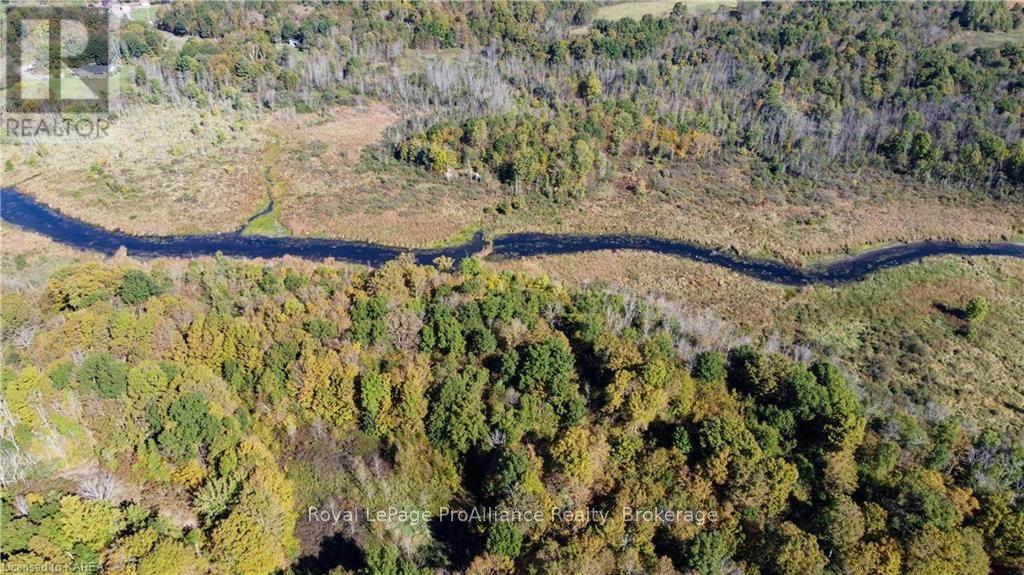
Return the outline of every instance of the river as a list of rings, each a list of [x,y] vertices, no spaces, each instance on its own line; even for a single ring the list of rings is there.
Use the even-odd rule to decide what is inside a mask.
[[[246,236],[237,232],[217,234],[159,236],[135,235],[99,227],[61,213],[12,188],[1,188],[0,193],[0,220],[78,249],[112,254],[122,247],[135,257],[187,257],[220,254],[236,257],[274,258],[287,255],[316,260],[329,258],[376,267],[404,253],[412,253],[419,263],[428,263],[443,255],[458,260],[481,252],[486,245],[480,233],[465,244],[439,249],[410,249],[373,243],[336,239]],[[1024,243],[1006,242],[966,244],[944,241],[927,241],[883,247],[826,263],[797,268],[775,260],[750,258],[682,241],[648,236],[517,233],[497,237],[491,242],[489,258],[519,258],[542,255],[567,254],[603,250],[638,250],[670,255],[719,266],[764,281],[793,286],[820,284],[833,285],[857,281],[876,271],[918,261],[925,257],[941,255],[974,256],[1004,256],[1024,259]]]

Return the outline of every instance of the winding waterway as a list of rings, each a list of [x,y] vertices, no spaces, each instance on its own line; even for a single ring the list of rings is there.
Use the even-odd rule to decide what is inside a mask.
[[[0,188],[0,217],[3,221],[75,248],[111,254],[123,246],[134,257],[187,257],[218,254],[239,257],[273,258],[287,255],[310,259],[335,259],[377,267],[403,253],[412,253],[419,263],[428,263],[443,255],[457,260],[483,251],[485,243],[480,233],[463,245],[437,249],[410,249],[373,243],[336,239],[247,236],[237,232],[219,234],[162,236],[134,235],[93,225],[61,213],[12,188]],[[681,241],[647,236],[519,233],[497,237],[491,243],[490,258],[511,258],[608,250],[638,250],[670,255],[719,266],[764,281],[795,286],[815,284],[839,284],[857,281],[876,271],[910,263],[926,257],[939,255],[1024,257],[1024,243],[1013,242],[965,244],[943,241],[927,241],[884,247],[827,263],[798,268],[775,260],[748,258]]]

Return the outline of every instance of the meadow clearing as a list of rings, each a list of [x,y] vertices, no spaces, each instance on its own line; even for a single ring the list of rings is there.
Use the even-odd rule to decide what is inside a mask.
[[[597,9],[595,13],[595,19],[616,20],[624,18],[631,18],[638,20],[647,15],[654,17],[659,17],[669,13],[678,2],[677,0],[643,0],[634,2],[621,2],[604,5]],[[690,0],[681,2],[691,11],[713,11],[723,6],[735,6],[737,2],[729,0]]]

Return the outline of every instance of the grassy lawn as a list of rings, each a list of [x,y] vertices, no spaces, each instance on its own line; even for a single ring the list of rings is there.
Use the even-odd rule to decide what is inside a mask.
[[[960,42],[972,48],[997,48],[1005,44],[1020,45],[1024,44],[1024,29],[1019,29],[1006,32],[965,31],[951,37],[950,41],[954,43]]]
[[[70,74],[69,76],[61,78],[59,97],[65,99],[92,99],[96,96],[91,89],[79,78]],[[25,77],[22,81],[22,86],[23,94],[26,98],[39,99],[47,99],[49,78],[33,77]]]
[[[399,68],[405,73],[414,73],[426,71],[428,65],[434,63],[454,63],[464,54],[469,54],[469,51],[465,51],[460,48],[449,48],[447,49],[408,49],[404,51],[399,59]]]
[[[94,94],[81,78],[74,75],[67,75],[61,79],[59,97],[70,99],[92,99]],[[47,99],[49,77],[35,76],[27,76],[22,78],[22,93],[25,98]],[[120,87],[134,81],[134,72],[132,68],[125,67],[117,70],[109,76],[107,86],[111,94],[116,94]]]
[[[631,18],[638,20],[647,15],[659,17],[670,13],[676,3],[685,4],[690,11],[713,11],[722,6],[736,6],[736,1],[724,0],[662,0],[643,0],[635,2],[623,2],[602,6],[596,12],[594,19],[617,20],[624,18]]]
[[[131,12],[130,17],[132,21],[147,22],[153,22],[156,17],[156,7],[151,5],[151,6],[135,8]]]

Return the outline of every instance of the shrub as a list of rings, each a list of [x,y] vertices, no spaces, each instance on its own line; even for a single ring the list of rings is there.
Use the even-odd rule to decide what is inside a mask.
[[[979,321],[983,320],[988,310],[988,302],[984,297],[976,296],[969,301],[965,309],[965,316],[968,321]]]

